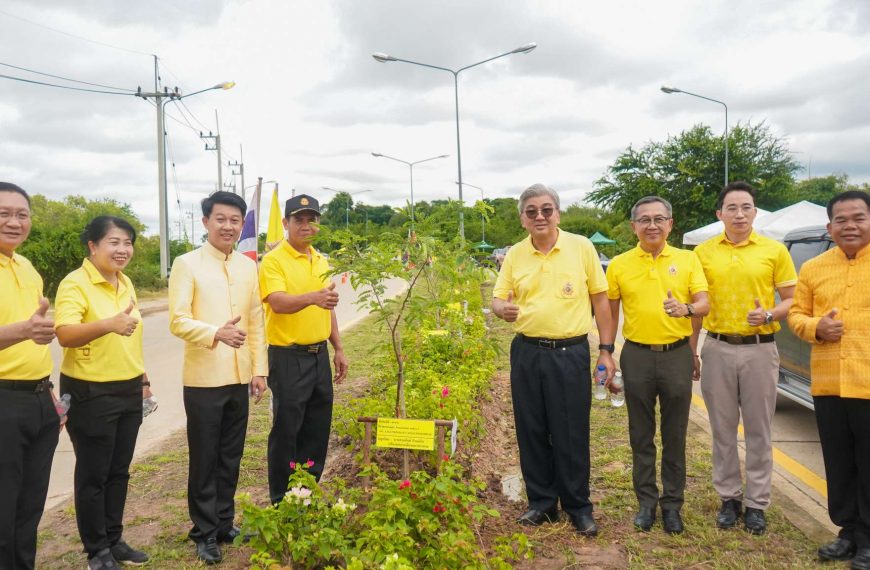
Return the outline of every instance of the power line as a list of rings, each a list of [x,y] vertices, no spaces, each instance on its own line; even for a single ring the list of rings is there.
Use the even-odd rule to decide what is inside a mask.
[[[28,83],[76,91],[96,93],[127,96],[135,96],[135,92],[123,93],[115,91],[108,91],[91,89],[60,85],[17,77],[1,74],[0,73],[0,78],[3,78]]]
[[[122,91],[132,92],[135,90],[117,87],[73,79],[61,76],[39,71],[2,62],[0,62],[0,66],[4,66],[32,73],[76,83],[111,89]]]
[[[59,34],[74,38],[79,40],[127,52],[151,57],[152,54],[126,48],[80,36],[67,32],[15,15],[0,9],[0,13],[8,17],[23,21],[35,26],[49,30]]]

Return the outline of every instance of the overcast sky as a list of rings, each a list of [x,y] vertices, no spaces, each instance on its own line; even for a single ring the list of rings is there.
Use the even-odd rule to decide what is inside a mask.
[[[238,83],[232,90],[206,92],[167,106],[168,120],[170,218],[179,220],[178,197],[185,211],[217,187],[217,160],[197,132],[214,129],[217,108],[225,161],[240,159],[243,144],[246,186],[258,177],[279,181],[282,202],[293,188],[327,201],[332,197],[322,186],[352,191],[372,189],[355,198],[366,203],[400,205],[409,199],[408,167],[370,154],[375,151],[412,162],[444,153],[451,156],[414,167],[416,200],[456,198],[456,141],[452,74],[399,62],[377,63],[372,52],[454,69],[475,63],[533,41],[539,45],[532,53],[511,55],[461,73],[459,83],[463,179],[484,189],[486,197],[515,196],[537,181],[559,190],[564,205],[580,201],[622,149],[675,135],[702,121],[721,134],[725,123],[722,106],[685,95],[664,95],[658,88],[665,83],[727,102],[730,124],[764,121],[788,143],[797,160],[815,176],[845,172],[853,182],[870,182],[870,2],[859,0],[751,0],[574,2],[570,1],[446,0],[435,2],[386,0],[77,0],[5,0],[0,6],[0,63],[112,87],[154,89],[153,53],[160,57],[161,84],[190,93],[229,79]],[[152,105],[136,97],[77,92],[0,79],[0,178],[56,199],[72,193],[127,201],[153,232],[157,229],[156,113]],[[62,81],[0,65],[0,74],[58,83]],[[466,187],[466,201],[481,197],[477,189]],[[233,179],[224,164],[224,180]]]

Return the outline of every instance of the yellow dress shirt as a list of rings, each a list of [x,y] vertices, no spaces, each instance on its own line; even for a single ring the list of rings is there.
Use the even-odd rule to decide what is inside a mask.
[[[693,294],[708,291],[707,281],[697,256],[691,251],[680,249],[667,245],[655,259],[638,245],[633,249],[614,257],[609,264],[606,276],[609,285],[608,298],[612,300],[621,299],[624,317],[623,334],[626,339],[645,344],[669,344],[692,334],[691,319],[669,317],[662,308],[669,290],[680,303],[691,303]]]
[[[849,260],[840,248],[836,247],[802,264],[793,302],[788,315],[788,323],[797,336],[813,344],[811,359],[811,393],[815,396],[838,396],[846,398],[870,399],[870,247],[865,247],[853,259]],[[834,308],[839,309],[835,319],[843,321],[844,333],[838,342],[818,341],[815,336],[818,322]]]
[[[185,386],[196,387],[216,387],[233,384],[248,384],[253,376],[267,376],[268,368],[262,307],[255,261],[235,251],[228,256],[207,242],[202,246],[175,259],[169,279],[170,332],[185,341],[182,379]],[[238,350],[214,339],[218,329],[239,315],[242,319],[236,326],[247,333],[244,344]]]
[[[715,333],[738,335],[773,334],[781,328],[777,321],[759,326],[748,325],[747,314],[755,309],[755,299],[759,300],[763,308],[770,309],[775,306],[775,288],[792,286],[797,282],[797,276],[790,255],[782,243],[760,235],[753,231],[746,241],[736,244],[728,240],[724,232],[698,245],[694,250],[704,270],[709,287],[710,312],[703,319],[703,328]]]
[[[555,246],[545,255],[535,249],[529,236],[510,249],[504,260],[493,291],[493,296],[505,300],[511,290],[514,294],[514,303],[520,307],[519,315],[513,327],[516,332],[532,337],[559,339],[587,334],[591,328],[592,322],[590,295],[607,291],[607,282],[597,253],[591,242],[585,237],[560,230]]]
[[[309,254],[299,252],[285,240],[277,248],[264,255],[260,267],[260,288],[265,307],[267,340],[270,345],[285,346],[292,344],[315,344],[328,339],[331,333],[331,311],[312,305],[292,314],[276,314],[265,300],[271,293],[284,292],[290,295],[298,295],[315,291],[327,286],[330,280],[327,275],[329,268],[327,260],[318,252],[309,246]]]
[[[43,295],[43,280],[26,258],[14,253],[11,258],[0,253],[0,325],[6,325],[29,320],[38,308],[40,299]],[[39,380],[51,374],[53,365],[48,345],[40,345],[28,339],[0,350],[0,379],[11,380]]]
[[[132,283],[126,275],[118,273],[118,289],[107,282],[89,259],[85,259],[81,267],[68,274],[59,284],[55,306],[55,329],[68,325],[94,322],[115,316],[129,306],[131,300],[138,302]],[[140,321],[134,333],[130,336],[109,333],[79,348],[64,348],[61,372],[67,376],[81,380],[97,382],[115,381],[131,379],[143,374],[145,370],[142,347],[143,323],[137,306],[130,315]]]

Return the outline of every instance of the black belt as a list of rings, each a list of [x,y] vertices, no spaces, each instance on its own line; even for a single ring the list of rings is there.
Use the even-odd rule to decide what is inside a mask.
[[[729,335],[718,333],[708,332],[707,337],[734,345],[738,345],[757,344],[774,342],[774,334],[762,334],[742,336],[738,335]]]
[[[687,336],[670,344],[645,344],[636,342],[629,339],[624,339],[629,343],[639,347],[648,349],[654,352],[667,352],[675,349],[687,344],[689,340]]]
[[[530,344],[547,349],[555,349],[582,343],[587,339],[587,335],[584,335],[561,339],[552,339],[529,337],[522,334],[518,334],[517,337],[524,342]]]
[[[50,390],[53,386],[47,377],[39,380],[0,380],[0,389],[13,390],[17,390],[33,392],[42,392],[46,390]]]
[[[270,347],[278,349],[311,354],[318,354],[321,350],[325,350],[327,346],[326,340],[321,342],[307,345],[299,344],[293,344],[284,346],[276,345],[270,345]]]

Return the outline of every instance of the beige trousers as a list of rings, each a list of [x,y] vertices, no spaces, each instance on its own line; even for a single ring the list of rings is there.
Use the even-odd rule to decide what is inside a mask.
[[[775,342],[746,345],[733,345],[709,337],[705,339],[701,355],[702,359],[701,390],[707,407],[713,438],[713,481],[715,489],[722,500],[733,499],[744,500],[745,506],[764,510],[770,505],[772,468],[771,423],[776,404],[776,387],[779,370],[779,356]],[[745,444],[745,494],[743,490],[736,432],[742,415]]]

